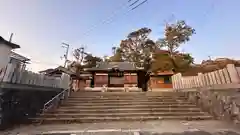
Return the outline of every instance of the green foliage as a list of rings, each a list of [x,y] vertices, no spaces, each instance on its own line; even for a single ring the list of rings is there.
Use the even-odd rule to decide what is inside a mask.
[[[99,57],[98,57],[90,55],[86,55],[84,58],[83,64],[84,64],[86,68],[88,68],[95,67],[98,61],[99,62],[104,61]]]
[[[175,24],[170,24],[166,25],[165,32],[165,36],[164,38],[160,38],[157,42],[157,45],[161,48],[165,46],[171,55],[178,49],[181,44],[186,42],[190,40],[190,38],[194,33],[195,35],[195,28],[194,30],[191,26],[187,25],[185,21],[179,21]]]
[[[116,47],[115,50],[115,54],[111,57],[110,57],[109,61],[112,62],[122,62],[123,60],[122,61],[122,56],[121,49]]]
[[[141,28],[141,29],[134,31],[128,34],[127,39],[126,39],[121,42],[119,50],[121,54],[121,60],[126,61],[135,62],[137,66],[142,67],[143,67],[147,70],[148,70],[150,62],[151,62],[151,57],[152,53],[156,50],[157,46],[156,47],[155,42],[148,38],[149,34],[151,33],[151,29],[147,28]]]
[[[181,72],[187,70],[192,63],[194,62],[194,58],[189,54],[187,53],[183,53],[175,52],[173,58],[174,56],[174,62],[169,52],[167,51],[164,52],[157,52],[153,55],[154,61],[152,64],[152,71],[158,71],[158,70],[162,71],[166,71],[173,70],[177,72]]]
[[[194,30],[191,26],[187,25],[185,21],[179,21],[175,24],[170,24],[166,25],[164,38],[160,38],[156,43],[159,47],[160,48],[165,48],[167,49],[169,54],[168,59],[170,60],[164,65],[169,65],[166,67],[173,67],[171,68],[178,72],[188,68],[191,63],[193,63],[194,60],[190,54],[186,54],[180,53],[176,50],[180,47],[180,45],[190,40],[190,38],[194,33],[195,35],[195,28]],[[165,68],[165,67],[166,66],[162,67]]]

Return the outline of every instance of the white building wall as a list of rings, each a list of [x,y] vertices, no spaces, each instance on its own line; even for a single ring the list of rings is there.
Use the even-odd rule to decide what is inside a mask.
[[[0,70],[6,66],[9,62],[10,58],[10,55],[12,48],[4,44],[0,44]]]

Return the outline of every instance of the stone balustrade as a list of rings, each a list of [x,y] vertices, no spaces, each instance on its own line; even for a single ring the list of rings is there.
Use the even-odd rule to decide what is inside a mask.
[[[240,88],[240,67],[236,67],[232,64],[228,64],[225,68],[211,72],[205,73],[198,73],[198,75],[196,76],[182,76],[181,73],[176,74],[172,76],[173,89],[177,90],[186,89],[202,88],[203,87],[211,89],[233,88]]]

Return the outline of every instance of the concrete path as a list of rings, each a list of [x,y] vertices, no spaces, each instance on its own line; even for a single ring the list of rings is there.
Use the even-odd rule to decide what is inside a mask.
[[[79,135],[77,134],[86,135],[90,134],[93,135],[123,135],[127,134],[136,135],[149,135],[153,133],[167,133],[165,132],[176,133],[189,132],[204,131],[212,133],[217,132],[226,131],[231,131],[237,135],[237,133],[240,133],[240,127],[236,125],[231,124],[219,121],[212,120],[208,121],[178,121],[170,120],[168,121],[154,121],[132,122],[118,122],[96,123],[73,124],[51,125],[44,125],[34,126],[34,125],[18,127],[10,131],[0,132],[1,135],[30,135],[43,134],[47,133],[49,135]]]

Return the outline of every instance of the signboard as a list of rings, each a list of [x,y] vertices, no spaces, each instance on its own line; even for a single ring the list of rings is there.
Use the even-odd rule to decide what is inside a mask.
[[[122,72],[111,72],[110,71],[109,76],[114,77],[123,77],[124,75],[124,73]]]
[[[110,77],[110,84],[124,84],[124,77]]]

